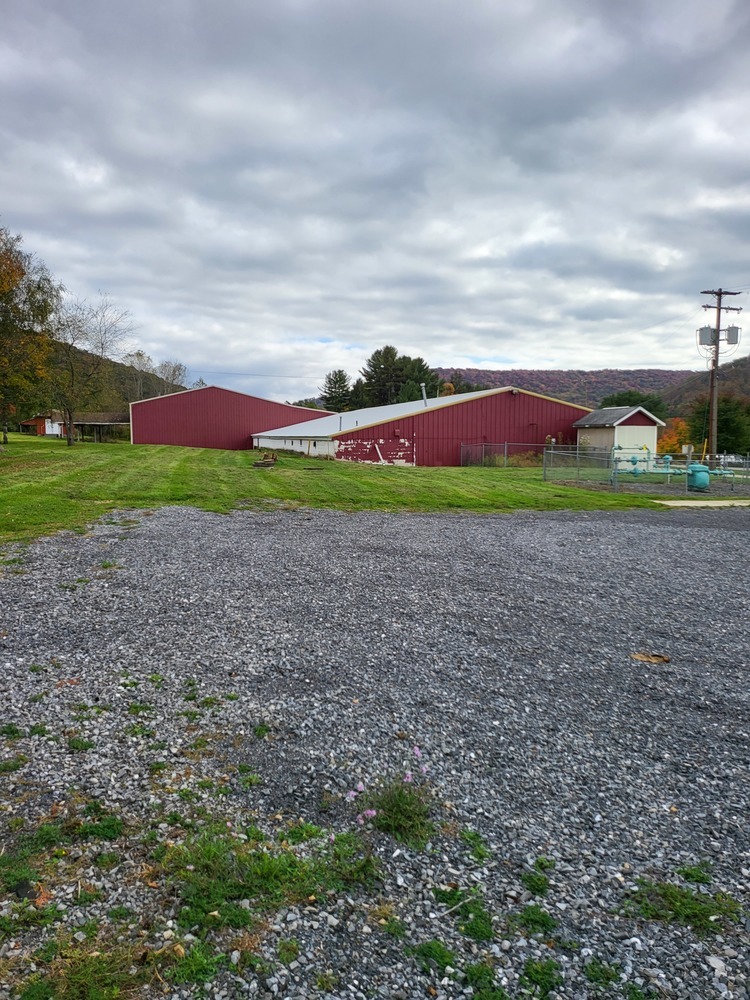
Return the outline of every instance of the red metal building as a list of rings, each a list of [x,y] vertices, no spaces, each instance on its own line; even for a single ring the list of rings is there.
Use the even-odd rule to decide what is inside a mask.
[[[279,426],[255,436],[257,447],[287,449],[307,454],[359,461],[426,466],[460,466],[462,445],[503,444],[537,446],[554,437],[559,444],[575,442],[574,422],[590,412],[588,408],[512,387],[497,389],[368,409],[322,418],[305,425]]]
[[[131,443],[136,444],[160,444],[236,450],[253,448],[253,431],[317,419],[329,412],[279,403],[243,393],[214,386],[208,386],[131,403]]]

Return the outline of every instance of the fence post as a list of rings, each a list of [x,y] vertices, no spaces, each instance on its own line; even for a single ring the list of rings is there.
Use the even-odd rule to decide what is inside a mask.
[[[507,468],[508,458],[508,444],[507,440],[504,444],[504,468]]]

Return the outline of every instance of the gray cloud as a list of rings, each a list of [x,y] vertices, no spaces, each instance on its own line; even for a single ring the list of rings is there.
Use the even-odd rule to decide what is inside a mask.
[[[84,296],[105,288],[134,313],[140,347],[156,356],[178,356],[195,372],[255,372],[263,378],[221,376],[211,380],[285,399],[311,394],[333,366],[355,373],[374,348],[391,342],[436,364],[535,367],[700,367],[692,332],[701,321],[701,287],[750,288],[750,142],[743,130],[750,72],[746,56],[750,10],[733,0],[611,3],[606,0],[537,0],[521,3],[371,0],[281,0],[257,6],[234,0],[105,5],[89,0],[9,0],[0,51],[0,223],[20,232],[71,290]]]

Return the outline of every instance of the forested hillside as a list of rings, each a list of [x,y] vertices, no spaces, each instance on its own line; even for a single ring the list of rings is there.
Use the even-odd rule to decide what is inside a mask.
[[[448,369],[436,368],[437,373],[444,379],[452,381],[451,375],[457,372],[466,381],[488,388],[493,388],[509,385],[595,408],[603,397],[626,390],[634,390],[648,394],[655,393],[666,396],[668,390],[675,390],[695,373],[683,370],[643,369],[626,370],[610,369],[588,371],[584,370],[532,370],[512,369],[488,370],[473,368]]]

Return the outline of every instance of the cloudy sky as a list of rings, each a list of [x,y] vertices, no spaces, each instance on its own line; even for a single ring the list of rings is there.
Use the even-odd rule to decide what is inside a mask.
[[[701,367],[694,330],[705,321],[700,290],[722,287],[743,291],[732,303],[750,307],[750,4],[742,0],[240,0],[5,0],[0,48],[0,224],[22,236],[71,292],[86,297],[103,290],[132,313],[138,328],[133,344],[157,359],[176,358],[188,365],[191,377],[284,400],[312,395],[332,367],[356,373],[372,350],[388,342],[435,365],[505,368]]]

